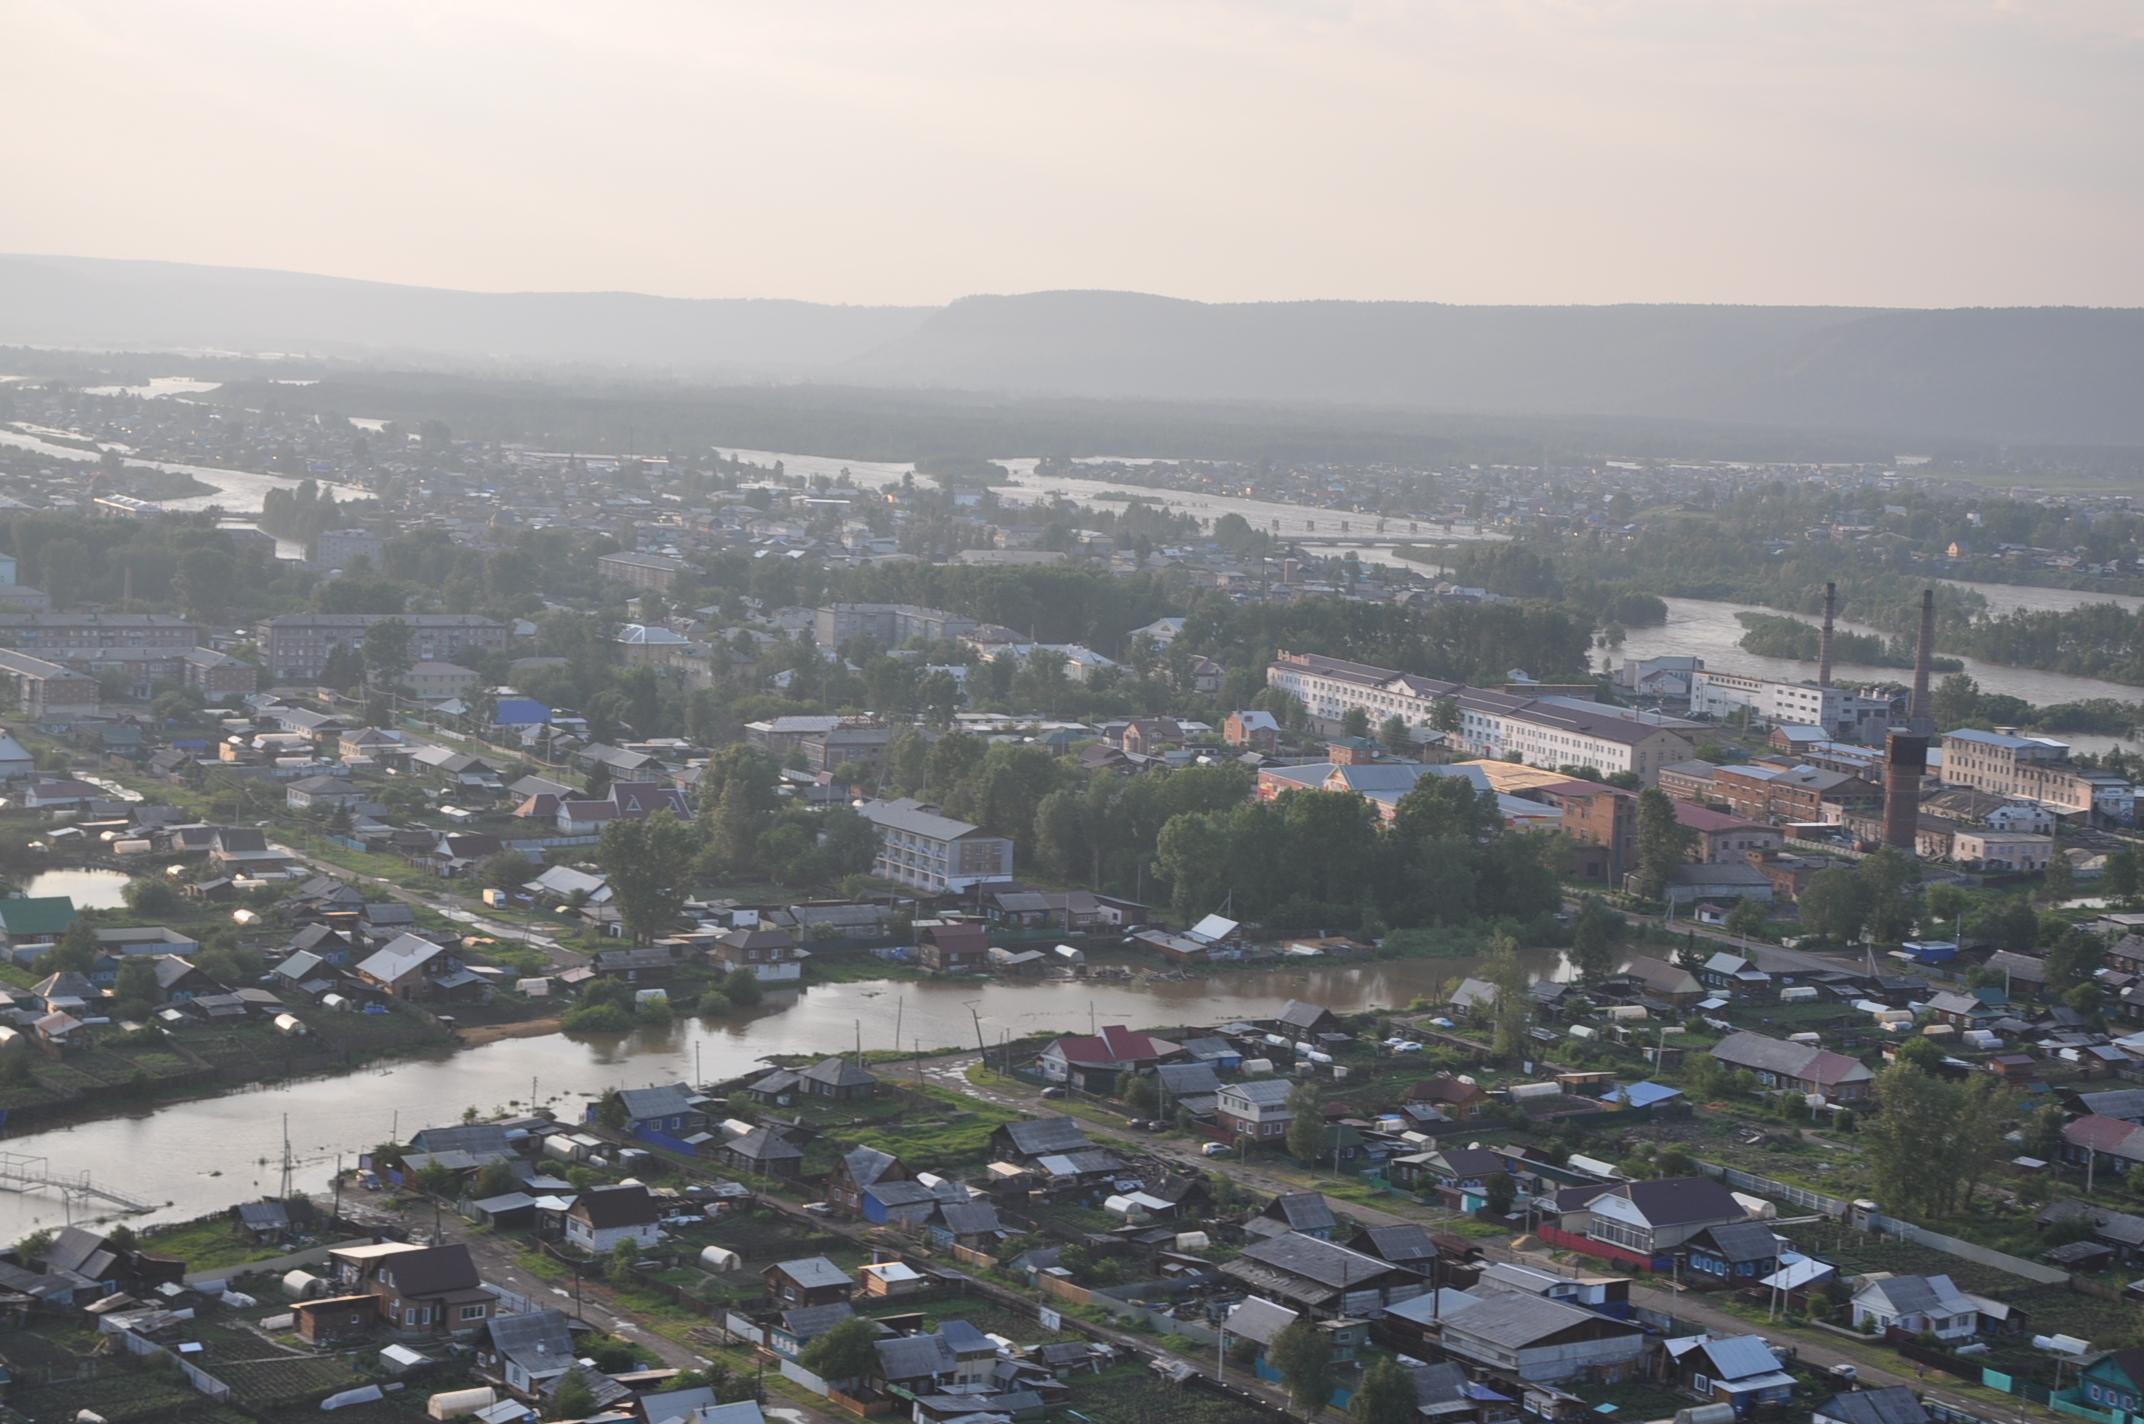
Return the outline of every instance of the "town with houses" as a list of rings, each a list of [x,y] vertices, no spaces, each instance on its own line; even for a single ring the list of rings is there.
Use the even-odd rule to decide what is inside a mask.
[[[286,386],[261,408],[25,379],[5,385],[0,463],[0,841],[0,1186],[58,1210],[0,1255],[0,1409],[31,1421],[554,1420],[716,1424],[882,1418],[944,1424],[1590,1419],[1986,1424],[2144,1414],[2144,899],[2126,735],[2052,730],[1937,670],[1953,632],[1982,650],[1998,635],[1942,581],[1968,576],[2124,594],[2143,586],[2128,497],[1975,492],[1913,468],[1116,465],[1104,473],[1143,492],[1085,504],[1050,489],[1096,469],[1040,461],[1025,487],[963,464],[867,481],[752,453],[597,454],[323,413]],[[307,1092],[547,1042],[549,1092],[302,1126],[334,1149],[298,1163],[286,1123],[274,1189],[183,1212],[140,1160],[80,1161],[77,1124],[187,1114],[234,1093],[265,1131]],[[1693,522],[1784,491],[1799,522],[1775,537],[1841,570],[1807,582],[1808,671],[1732,647],[1625,653],[1653,594],[1599,581],[1664,500]],[[114,450],[257,472],[274,487],[239,516]],[[1833,654],[1841,607],[1894,636],[1888,674]],[[871,1017],[808,1047],[791,1029],[838,991],[869,992]],[[1300,521],[1257,520],[1206,501],[1287,502]],[[974,1011],[985,994],[1035,995],[1034,1012]],[[927,1002],[957,1025],[903,1036]]]

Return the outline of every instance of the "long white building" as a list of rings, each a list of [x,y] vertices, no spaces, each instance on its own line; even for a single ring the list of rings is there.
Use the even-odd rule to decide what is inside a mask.
[[[1591,766],[1604,773],[1630,772],[1646,785],[1656,784],[1660,768],[1695,755],[1687,721],[1560,696],[1526,697],[1318,655],[1282,652],[1268,668],[1268,685],[1296,695],[1312,718],[1331,725],[1359,706],[1374,724],[1395,715],[1411,726],[1433,725],[1437,703],[1449,698],[1458,708],[1460,725],[1451,737],[1467,755],[1518,759],[1540,767]]]
[[[1698,667],[1690,673],[1690,711],[1695,715],[1725,720],[1741,715],[1745,708],[1755,720],[1774,725],[1815,726],[1840,739],[1879,742],[1892,721],[1893,705],[1889,699],[1866,696],[1848,688],[1822,686],[1811,682],[1781,680]]]

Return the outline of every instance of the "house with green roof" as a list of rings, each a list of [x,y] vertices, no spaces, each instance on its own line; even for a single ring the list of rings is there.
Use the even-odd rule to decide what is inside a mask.
[[[70,896],[42,896],[0,899],[0,941],[10,945],[53,939],[64,933],[77,914]]]

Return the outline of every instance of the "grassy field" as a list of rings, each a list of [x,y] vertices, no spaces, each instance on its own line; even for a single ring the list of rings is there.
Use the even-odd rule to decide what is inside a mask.
[[[990,1136],[998,1126],[1022,1119],[1019,1112],[959,1096],[941,1088],[927,1087],[922,1091],[944,1110],[936,1115],[915,1114],[896,1125],[869,1125],[844,1135],[856,1145],[871,1146],[898,1155],[913,1168],[944,1172],[962,1166],[980,1166],[988,1161]]]
[[[142,1233],[139,1244],[142,1249],[152,1254],[176,1258],[186,1262],[190,1270],[210,1270],[273,1258],[289,1249],[278,1245],[261,1245],[246,1239],[229,1219],[213,1218],[205,1220],[151,1229]]]

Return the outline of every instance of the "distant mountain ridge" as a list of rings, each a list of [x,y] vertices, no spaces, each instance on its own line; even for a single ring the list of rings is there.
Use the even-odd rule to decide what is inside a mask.
[[[1212,304],[1116,291],[1062,291],[966,297],[941,308],[833,306],[780,300],[688,300],[623,293],[473,293],[255,270],[69,258],[0,256],[0,341],[62,346],[215,348],[641,368],[699,376],[831,380],[852,384],[1154,400],[1293,401],[1495,414],[1645,418],[2008,443],[2143,446],[2144,310],[2076,308],[1896,309],[1677,305],[1527,307],[1332,301]]]

